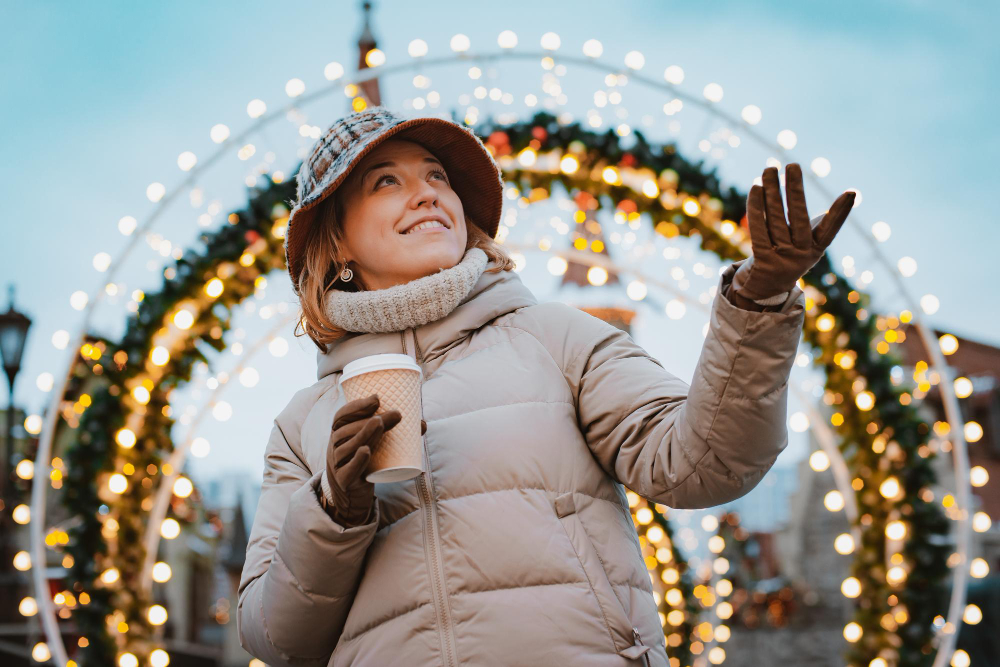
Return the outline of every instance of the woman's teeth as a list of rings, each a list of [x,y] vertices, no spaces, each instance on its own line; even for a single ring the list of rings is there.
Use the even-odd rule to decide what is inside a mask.
[[[403,233],[408,234],[415,231],[422,229],[436,227],[444,227],[444,225],[437,221],[426,221],[418,224]]]

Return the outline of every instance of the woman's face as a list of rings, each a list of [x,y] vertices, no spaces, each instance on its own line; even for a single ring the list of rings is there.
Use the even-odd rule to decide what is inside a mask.
[[[342,198],[341,234],[344,257],[369,289],[381,289],[414,280],[456,265],[464,255],[467,239],[463,205],[458,195],[452,190],[443,166],[431,153],[419,144],[403,139],[391,138],[378,145],[355,166],[338,190]],[[422,229],[412,229],[423,218],[437,218],[437,224],[424,225]]]

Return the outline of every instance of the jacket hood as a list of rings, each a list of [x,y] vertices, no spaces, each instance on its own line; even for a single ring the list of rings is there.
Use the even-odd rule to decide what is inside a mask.
[[[416,341],[424,359],[429,360],[442,354],[473,332],[494,319],[520,308],[537,304],[537,300],[514,271],[502,271],[490,273],[484,271],[475,286],[453,311],[444,317],[414,329]],[[317,351],[317,379],[321,380],[330,374],[341,371],[347,363],[364,356],[385,353],[404,353],[402,338],[399,332],[387,333],[349,333],[344,337],[330,344],[327,352]],[[494,262],[487,264],[487,270],[494,267]]]

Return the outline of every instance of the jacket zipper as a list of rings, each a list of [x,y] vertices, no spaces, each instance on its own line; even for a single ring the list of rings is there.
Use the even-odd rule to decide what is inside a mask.
[[[429,457],[424,439],[424,458],[426,470],[416,478],[424,516],[424,542],[426,549],[425,553],[431,564],[430,568],[435,596],[434,600],[437,613],[443,653],[447,667],[453,667],[456,663],[454,640],[451,624],[450,611],[444,589],[443,580],[444,576],[440,556],[439,543],[433,499],[433,490],[429,469]],[[404,353],[408,353],[407,335],[412,343],[414,357],[419,365],[422,361],[416,346],[415,336],[412,329],[401,332]]]
[[[632,628],[636,644],[645,646],[638,631],[637,627],[633,626]],[[643,656],[646,667],[650,667],[649,656],[648,658],[649,651],[647,651]]]

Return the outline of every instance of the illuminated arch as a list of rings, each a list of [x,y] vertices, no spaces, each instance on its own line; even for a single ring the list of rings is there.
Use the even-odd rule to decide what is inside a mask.
[[[248,209],[230,214],[228,224],[215,234],[204,236],[208,246],[207,254],[178,260],[175,268],[180,277],[159,294],[148,296],[121,342],[100,341],[108,350],[114,364],[102,369],[110,387],[118,387],[117,396],[110,393],[100,397],[101,409],[89,412],[102,415],[104,432],[95,432],[86,446],[92,451],[102,447],[103,455],[121,455],[110,430],[137,423],[136,444],[128,451],[149,454],[140,444],[150,439],[149,432],[162,425],[166,415],[147,415],[147,420],[133,418],[136,410],[145,406],[135,402],[133,364],[143,364],[142,373],[150,373],[169,388],[187,379],[193,359],[207,360],[192,341],[199,341],[221,350],[222,333],[227,327],[230,307],[252,292],[252,284],[270,272],[284,269],[281,243],[289,204],[294,195],[293,182],[273,183],[269,178],[265,188],[256,188]],[[741,259],[750,249],[739,222],[746,197],[732,190],[724,194],[713,177],[674,155],[675,165],[684,167],[663,175],[662,152],[642,154],[642,147],[655,148],[640,140],[640,150],[620,148],[616,134],[597,135],[575,126],[561,126],[551,116],[539,115],[531,122],[490,128],[479,132],[487,140],[492,132],[501,132],[511,152],[503,156],[502,145],[490,139],[509,180],[526,192],[550,192],[552,183],[561,182],[568,192],[577,187],[619,203],[627,200],[662,224],[661,234],[700,235],[703,248],[726,260]],[[812,303],[807,313],[805,339],[828,357],[837,338],[858,342],[857,335],[870,342],[870,335],[859,328],[857,319],[845,318],[865,296],[850,288],[848,280],[835,274],[825,257],[803,280]],[[72,359],[52,393],[52,401],[44,422],[35,468],[37,480],[49,477],[52,443],[59,417],[58,405],[65,397],[72,376],[85,363],[92,372],[97,359],[82,360],[78,352],[91,339],[87,334],[92,310],[104,294],[105,276],[88,301],[79,330],[71,343]],[[921,321],[916,308],[912,320],[931,355],[931,367],[940,374],[947,417],[951,427],[958,507],[966,510],[970,507],[968,466],[960,412],[937,341]],[[142,233],[151,230],[167,205],[222,155],[255,131],[301,105],[337,92],[344,84],[338,79],[327,87],[293,100],[284,108],[262,116],[241,134],[223,141],[215,155],[193,169],[187,178],[162,199],[118,260],[111,264],[111,277],[132,250]],[[556,54],[554,50],[531,53],[505,51],[498,54],[472,55],[466,53],[434,59],[419,59],[405,64],[369,70],[369,76],[355,79],[354,84],[398,71],[416,71],[458,62],[491,63],[521,59],[535,60],[554,59],[614,75],[624,75],[624,69],[592,59]],[[942,635],[935,664],[944,664],[950,655],[964,602],[969,532],[969,513],[955,523],[959,558],[966,567],[956,568],[947,619],[953,631]],[[738,127],[756,142],[790,162],[791,158],[783,147],[769,143],[747,123],[726,114],[715,104],[687,94],[672,84],[657,81],[630,70],[627,76],[643,85],[674,96]],[[578,158],[581,168],[591,168],[600,162],[615,169],[622,182],[601,173],[601,178],[578,176],[562,171],[529,169],[519,157],[536,140],[535,163],[549,154],[560,158],[571,152],[574,140],[587,148]],[[45,484],[35,484],[32,491],[32,562],[44,563]],[[66,656],[48,595],[38,594],[39,609],[56,664],[65,665]],[[658,524],[669,540],[669,526],[656,509],[630,493],[630,501],[639,525]],[[854,451],[846,461],[840,458],[840,447],[831,447],[830,429],[820,440],[836,466],[865,465],[874,461],[872,451]],[[141,616],[148,567],[138,567],[138,575],[141,584],[129,610],[129,620],[142,626]],[[183,329],[172,331],[170,323],[178,308],[193,307],[197,330]],[[671,188],[678,192],[679,207],[643,193],[643,184],[653,179],[658,189]],[[899,291],[910,303],[914,303],[894,267],[865,233],[873,254],[897,281]],[[918,421],[911,410],[893,408],[895,424],[911,430]],[[150,362],[150,352],[156,347],[178,346],[165,365]],[[841,429],[842,441],[864,441],[874,434]],[[162,392],[154,383],[156,397],[145,405],[169,406],[169,390]],[[942,580],[947,571],[914,571],[932,584]],[[223,290],[206,303],[204,289],[217,278]],[[879,542],[877,532],[884,529],[885,521],[873,521],[863,532]],[[859,621],[866,632],[881,633],[876,619],[862,617]],[[37,592],[46,590],[43,570],[35,567],[33,573]],[[833,198],[820,181],[807,171],[806,176],[827,199]],[[866,382],[889,382],[884,363],[877,369],[883,376],[864,377]],[[129,633],[139,637],[138,645],[148,650],[151,631]],[[827,388],[850,396],[843,386],[828,378]],[[929,518],[928,525],[935,524],[936,516],[927,503],[920,506]],[[650,522],[638,521],[639,509],[650,510]],[[699,206],[684,209],[686,192]],[[856,214],[852,214],[847,226],[860,230]],[[582,253],[590,262],[603,262],[595,253]],[[630,269],[611,264],[610,269],[627,274]],[[114,363],[116,353],[125,353],[123,364]],[[554,139],[548,131],[560,127],[560,136]],[[852,493],[841,488],[851,508]],[[104,479],[88,479],[90,484],[105,485]],[[654,564],[652,572],[662,574],[663,568]],[[643,177],[643,171],[651,169],[653,178]],[[156,539],[149,538],[141,544],[152,546]],[[880,512],[888,501],[877,500]],[[569,255],[577,251],[549,250]],[[843,472],[837,478],[838,487],[842,487]],[[849,409],[849,415],[856,418],[856,408]],[[89,533],[82,530],[79,535],[93,535],[93,525]],[[661,283],[660,288],[670,291],[670,285]],[[817,304],[815,297],[822,297],[826,303]],[[93,520],[93,508],[76,508],[89,511]],[[161,481],[160,490],[171,486]],[[915,442],[905,445],[916,451]],[[648,275],[644,281],[656,284]],[[91,630],[100,634],[96,623]],[[69,473],[79,475],[75,466]]]

